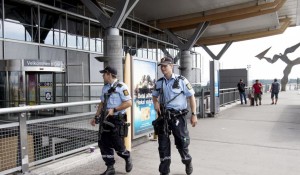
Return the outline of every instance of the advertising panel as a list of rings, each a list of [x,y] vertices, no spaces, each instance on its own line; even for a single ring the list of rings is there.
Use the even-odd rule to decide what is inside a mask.
[[[157,71],[157,64],[155,61],[142,59],[134,58],[132,63],[133,71],[133,87],[132,85],[133,95],[133,137],[136,138],[147,134],[153,131],[152,121],[156,119],[156,114],[153,103],[152,98],[152,91],[154,87],[156,79]]]

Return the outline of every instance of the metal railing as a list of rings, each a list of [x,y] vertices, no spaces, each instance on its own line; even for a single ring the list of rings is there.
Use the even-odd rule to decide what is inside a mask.
[[[0,109],[0,115],[6,114],[4,115],[13,114],[17,114],[18,122],[7,121],[1,122],[5,124],[0,124],[0,157],[1,161],[0,168],[0,174],[9,174],[21,170],[23,173],[28,172],[30,167],[78,152],[85,150],[92,146],[96,146],[98,139],[98,128],[90,126],[89,120],[94,116],[95,112],[91,112],[71,114],[61,116],[51,117],[33,120],[28,120],[29,116],[27,115],[29,112],[46,109],[50,109],[75,106],[88,105],[96,105],[100,103],[100,99],[93,101],[89,101],[65,103],[34,106],[28,106],[9,108],[4,108]],[[0,116],[0,122],[3,118]]]
[[[208,89],[201,89],[201,91],[196,97],[197,100],[198,98],[199,103],[197,111],[199,112],[199,117],[203,118],[207,116],[210,116],[210,90]],[[239,92],[237,88],[228,88],[226,89],[220,89],[219,92],[219,105],[221,106],[225,106],[229,104],[235,103],[236,101],[240,100],[240,97]],[[252,88],[250,87],[246,87],[245,90],[246,96],[250,93],[252,92]]]
[[[210,113],[210,90],[206,88],[201,87],[200,86],[201,90],[198,89],[198,93],[196,93],[196,98],[199,102],[197,109],[199,116],[200,117],[204,117]],[[237,88],[228,88],[226,89],[220,89],[219,92],[219,101],[220,99],[219,104],[221,106],[226,106],[226,105],[234,103],[240,100],[240,96],[239,92]],[[297,84],[293,83],[291,83],[286,85],[286,89],[287,91],[292,90],[297,90],[298,88]],[[245,87],[245,93],[248,100],[248,96],[250,93],[253,98],[253,96],[252,87]],[[271,85],[272,84],[265,84],[267,85],[263,85],[263,89],[261,90],[265,93],[268,93],[270,89]]]
[[[229,88],[227,89],[220,89],[219,92],[219,96],[220,94],[219,98],[220,102],[219,101],[220,106],[226,106],[224,105],[229,104],[235,102],[239,99],[239,90],[238,92],[237,88]]]

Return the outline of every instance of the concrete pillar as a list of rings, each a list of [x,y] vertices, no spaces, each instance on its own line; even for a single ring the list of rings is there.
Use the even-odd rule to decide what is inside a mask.
[[[190,81],[191,81],[192,73],[192,54],[191,56],[190,51],[182,51],[181,54],[180,65],[181,75],[182,75],[188,79]]]
[[[119,35],[119,29],[115,28],[108,28],[107,30],[106,28],[106,33],[104,39],[104,57],[105,57],[109,58],[105,65],[106,66],[108,65],[116,69],[118,72],[117,78],[121,81],[123,81],[123,68],[122,55],[123,57],[122,51],[123,53],[122,44],[122,36]]]

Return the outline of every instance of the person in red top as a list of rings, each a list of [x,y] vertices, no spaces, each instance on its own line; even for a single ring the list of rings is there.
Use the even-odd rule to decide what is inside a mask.
[[[259,105],[261,105],[261,103],[262,97],[261,99],[262,91],[262,84],[258,81],[260,80],[255,80],[255,84],[253,84],[252,89],[253,87],[254,99],[256,103],[256,106],[258,106],[257,99],[259,99]]]

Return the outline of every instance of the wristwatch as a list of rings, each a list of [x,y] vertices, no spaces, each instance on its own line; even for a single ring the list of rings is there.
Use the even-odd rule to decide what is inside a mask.
[[[196,115],[193,111],[192,114],[192,115]]]

